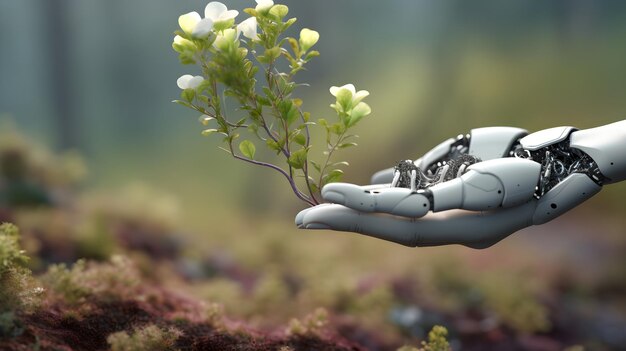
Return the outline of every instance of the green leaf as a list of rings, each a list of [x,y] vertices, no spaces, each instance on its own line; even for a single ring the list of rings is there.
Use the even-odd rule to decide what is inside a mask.
[[[203,136],[207,136],[211,134],[219,132],[218,129],[205,129],[207,130],[203,130],[202,133]]]
[[[289,10],[287,6],[280,4],[276,4],[278,5],[275,5],[270,9],[269,14],[272,15],[281,20],[288,14]]]
[[[292,105],[291,109],[288,112],[286,120],[287,120],[287,124],[290,125],[297,120],[299,115],[298,110],[295,106]]]
[[[281,152],[281,148],[278,143],[270,139],[267,139],[266,141],[266,145],[271,149],[279,153]]]
[[[205,79],[196,87],[196,91],[200,93],[206,91],[210,91],[212,83],[213,82],[209,79]]]
[[[179,59],[182,64],[185,65],[196,64],[196,62],[192,52],[188,51],[185,51],[179,55]]]
[[[371,113],[371,109],[370,106],[363,102],[359,102],[354,108],[350,114],[350,118],[349,121],[348,126],[351,127],[353,126],[365,116],[369,115]]]
[[[292,37],[288,38],[289,43],[293,52],[296,57],[296,58],[300,58],[300,50],[298,41],[294,38],[290,38]]]
[[[343,134],[345,132],[346,128],[343,124],[339,123],[335,123],[331,126],[331,130],[334,134],[339,135]]]
[[[297,19],[296,18],[292,18],[290,19],[284,23],[283,28],[283,30],[285,30],[287,29],[296,22]]]
[[[208,96],[203,95],[199,95],[198,98],[200,101],[208,105],[210,104],[210,101]]]
[[[193,89],[184,89],[181,93],[181,98],[186,101],[188,102],[192,102],[196,94],[196,91]]]
[[[289,100],[283,100],[278,103],[278,109],[280,113],[280,117],[285,120],[287,120],[288,115],[290,111],[293,107],[293,103]]]
[[[239,149],[243,155],[251,159],[254,159],[256,149],[254,145],[251,141],[247,140],[243,140],[239,145]]]
[[[306,55],[304,60],[307,61],[308,61],[315,57],[317,57],[321,54],[317,51],[311,51]]]
[[[253,17],[257,17],[258,15],[258,14],[254,8],[245,8],[243,11]]]
[[[310,162],[317,171],[320,172],[321,170],[321,168],[319,164],[314,161],[311,160]]]
[[[291,82],[282,75],[281,75],[277,82],[279,87],[279,89],[282,93],[283,96],[286,96],[290,94],[295,88],[297,86],[295,82]]]
[[[314,193],[318,193],[319,192],[319,188],[315,182],[311,177],[309,177],[311,189]]]
[[[264,55],[259,55],[258,54],[257,59],[260,63],[267,64],[269,64],[271,60],[270,59],[270,58]]]
[[[299,134],[295,135],[294,138],[293,138],[295,142],[303,146],[306,144],[306,137],[302,134]]]
[[[189,108],[193,108],[193,106],[189,103],[185,101],[179,100],[173,100],[172,102]]]
[[[326,184],[340,181],[344,173],[343,171],[338,169],[333,169],[335,170],[331,170],[328,174],[323,177],[325,185]]]
[[[237,121],[236,125],[239,126],[243,126],[245,123],[246,119],[245,117],[243,118],[238,121]]]
[[[332,167],[343,166],[349,166],[349,163],[345,161],[339,161],[341,162],[336,162],[331,165]]]
[[[215,21],[213,25],[213,29],[216,33],[219,32],[223,31],[230,28],[234,25],[235,20],[233,19],[228,19],[230,20]]]
[[[269,62],[273,61],[279,57],[280,57],[281,53],[280,47],[272,47],[274,48],[267,49],[265,50],[264,55],[268,62]]]
[[[303,168],[307,158],[308,150],[309,149],[303,148],[292,153],[288,160],[289,165],[296,169],[301,169]]]
[[[339,149],[342,149],[347,148],[353,146],[357,146],[358,144],[354,142],[348,142],[350,143],[345,143],[338,146]]]
[[[211,120],[214,120],[215,118],[210,116],[204,115],[203,115],[199,117],[199,122],[204,125],[207,126]]]
[[[262,89],[263,91],[270,100],[275,100],[276,98],[275,94],[272,91],[272,90],[267,87],[263,87]],[[271,105],[271,101],[270,104],[268,105]]]
[[[271,103],[269,99],[263,96],[259,96],[261,95],[257,96],[257,101],[260,105],[267,106],[271,106]]]

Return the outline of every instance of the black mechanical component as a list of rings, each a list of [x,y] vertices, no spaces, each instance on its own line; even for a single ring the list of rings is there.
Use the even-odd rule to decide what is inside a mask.
[[[458,135],[454,143],[451,144],[449,153],[440,160],[440,161],[429,166],[424,173],[431,176],[435,175],[440,167],[450,160],[456,159],[460,156],[468,153],[471,139],[470,133],[465,135]]]
[[[478,158],[467,154],[459,154],[456,158],[443,161],[437,163],[438,166],[434,174],[426,174],[410,160],[402,161],[397,164],[394,170],[400,175],[395,186],[400,187],[418,189],[426,189],[432,186],[461,176],[470,165],[482,161]],[[411,180],[411,174],[414,170],[416,174],[414,187],[412,187]]]
[[[523,158],[537,162],[541,164],[541,175],[534,195],[537,200],[572,173],[582,173],[587,175],[597,184],[602,186],[604,182],[604,177],[601,173],[597,164],[591,157],[581,150],[576,149],[569,147],[569,138],[561,142],[533,151],[525,150],[519,144],[513,152],[514,157]]]
[[[482,161],[479,158],[468,155],[471,135],[469,134],[457,136],[456,140],[451,144],[449,153],[438,161],[429,166],[426,170],[422,170],[409,160],[399,162],[395,167],[395,171],[399,173],[399,177],[395,187],[411,188],[411,175],[412,171],[416,171],[415,184],[414,189],[425,189],[439,183],[453,179],[462,175],[469,165]]]
[[[418,167],[410,160],[404,160],[406,161],[401,161],[396,165],[394,169],[394,173],[399,172],[398,182],[396,183],[396,187],[411,188],[411,172],[415,170],[417,176],[415,182],[415,189],[419,189],[423,179],[427,179],[426,177],[419,167]]]

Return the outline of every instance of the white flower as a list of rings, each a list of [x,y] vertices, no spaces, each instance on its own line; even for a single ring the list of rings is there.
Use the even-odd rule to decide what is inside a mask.
[[[237,27],[237,31],[243,33],[244,36],[252,40],[256,40],[258,39],[257,30],[257,22],[256,17],[251,17],[241,22]]]
[[[195,28],[197,24],[197,23],[201,21],[201,19],[200,15],[196,12],[190,12],[188,13],[180,16],[178,20],[179,25],[182,30],[187,34],[191,34]]]
[[[195,50],[196,48],[195,44],[191,41],[184,38],[178,35],[177,34],[174,38],[172,46],[174,50],[180,53],[188,49]]]
[[[215,2],[215,1],[208,4],[205,9],[205,18],[210,19],[215,23],[218,22],[227,21],[233,19],[237,16],[239,12],[235,10],[228,10],[226,5],[220,2]]]
[[[226,50],[233,43],[237,41],[240,33],[239,31],[232,28],[228,28],[230,29],[226,29],[219,33],[217,33],[217,36],[213,44],[214,47],[220,50]]]
[[[371,108],[365,102],[361,102],[362,99],[369,95],[369,91],[362,90],[357,92],[353,84],[346,84],[346,85],[339,87],[334,86],[330,88],[330,93],[336,97],[337,103],[329,105],[339,113],[346,114],[348,118],[343,122],[349,127],[353,126],[360,120],[371,113]]]
[[[205,79],[201,76],[193,76],[188,74],[182,76],[177,80],[177,84],[179,88],[184,90],[187,89],[196,89],[204,80]]]
[[[174,38],[174,43],[177,44],[185,46],[188,45],[193,44],[192,42],[178,35],[177,34]]]
[[[255,8],[256,11],[261,13],[269,11],[274,4],[275,3],[271,0],[255,0],[257,4],[257,5]]]
[[[351,105],[354,106],[360,102],[361,100],[369,95],[369,91],[363,90],[356,92],[356,87],[352,84],[347,84],[340,87],[332,86],[330,89],[330,93],[334,96],[338,98],[338,100],[345,94],[349,93]]]
[[[302,50],[306,52],[308,50],[318,42],[319,38],[319,34],[317,31],[311,30],[307,28],[301,29],[299,43]]]
[[[201,19],[200,15],[196,12],[190,12],[180,16],[178,22],[181,29],[186,33],[191,35],[195,37],[204,37],[209,34],[209,33],[213,27],[213,21],[207,18]]]
[[[192,47],[194,46],[193,42],[182,37],[178,35],[177,34],[174,38],[173,43],[184,47]]]
[[[195,28],[192,33],[193,36],[196,37],[202,38],[208,36],[208,35],[212,29],[214,24],[213,20],[209,19],[210,18],[205,18],[198,22]]]
[[[228,26],[228,21],[233,19],[238,15],[238,11],[234,10],[228,10],[226,6],[222,3],[213,1],[209,3],[205,8],[205,17],[203,20],[197,12],[190,12],[179,17],[179,25],[184,32],[198,38],[204,38],[217,26],[216,31],[223,28],[219,28],[218,24]]]

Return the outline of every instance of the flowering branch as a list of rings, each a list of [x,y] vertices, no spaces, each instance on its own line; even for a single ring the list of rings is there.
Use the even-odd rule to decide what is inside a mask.
[[[352,84],[330,88],[337,101],[330,106],[336,111],[337,121],[332,124],[325,119],[318,119],[317,123],[312,121],[310,113],[302,110],[302,100],[292,96],[296,88],[295,75],[320,53],[311,49],[319,41],[319,32],[305,28],[300,31],[299,38],[283,37],[284,32],[296,22],[295,18],[285,19],[289,11],[287,6],[268,0],[256,0],[258,6],[243,10],[251,16],[237,25],[234,21],[239,14],[238,10],[230,10],[221,2],[211,2],[206,6],[203,19],[197,12],[190,12],[179,17],[180,30],[176,31],[172,47],[178,53],[181,63],[197,65],[202,70],[200,75],[183,75],[176,82],[182,90],[180,99],[175,102],[201,113],[200,121],[203,125],[212,127],[204,130],[202,135],[222,135],[228,148],[224,149],[237,159],[248,163],[273,169],[285,177],[296,196],[309,205],[318,204],[321,198],[320,189],[326,184],[339,181],[343,172],[339,167],[346,166],[348,162],[333,162],[332,158],[337,150],[357,145],[346,140],[355,136],[346,133],[371,111],[370,107],[361,100],[370,94],[366,91],[357,91]],[[310,159],[311,143],[311,129],[313,125],[321,126],[326,133],[325,163],[319,164]],[[223,99],[228,97],[236,99],[246,116],[238,120],[227,119],[223,110]],[[255,140],[264,143],[267,149],[282,157],[282,161],[263,161],[257,158]],[[286,61],[290,67],[286,73],[277,69],[280,60]],[[265,86],[258,82],[257,77],[259,71],[263,72]],[[237,154],[233,145],[240,138]],[[311,171],[317,171],[317,180],[312,176]],[[284,164],[287,168],[278,166],[276,162]]]

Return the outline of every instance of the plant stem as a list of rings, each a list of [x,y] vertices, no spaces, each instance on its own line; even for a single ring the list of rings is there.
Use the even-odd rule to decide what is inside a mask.
[[[235,158],[249,163],[261,166],[270,168],[278,172],[284,176],[288,181],[295,195],[303,201],[307,203],[312,206],[316,205],[308,197],[300,192],[295,183],[294,179],[281,168],[275,165],[268,163],[247,158],[236,154],[233,149],[232,140],[229,140],[229,147],[231,155]]]
[[[305,181],[308,190],[312,200],[314,202],[319,205],[319,201],[317,200],[311,187],[308,171],[308,152],[307,153],[307,158],[305,161],[303,169]],[[304,116],[300,108],[298,108],[305,131],[306,138],[305,147],[308,150],[310,143],[310,136],[309,127],[306,123]]]
[[[324,173],[328,165],[332,155],[334,151],[335,151],[342,140],[346,132],[344,131],[343,133],[339,135],[337,140],[335,144],[333,145],[332,146],[328,153],[326,160],[324,163],[323,167],[321,168],[319,181],[318,183],[321,191],[322,185],[323,187],[322,181]]]

